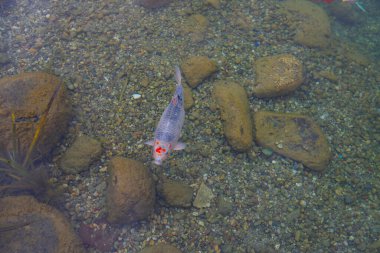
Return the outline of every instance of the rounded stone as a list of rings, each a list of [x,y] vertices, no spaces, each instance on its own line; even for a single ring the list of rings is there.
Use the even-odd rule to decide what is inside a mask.
[[[297,60],[294,56],[287,54],[265,57],[258,59],[254,66],[256,74],[256,80],[253,87],[253,91],[256,97],[274,97],[288,94],[298,88],[302,83],[304,79],[303,74],[303,67],[301,62]]]
[[[188,83],[191,88],[195,88],[198,85],[206,78],[216,71],[217,70],[215,62],[204,56],[195,56],[188,58],[181,66],[181,68]]]
[[[111,159],[109,163],[109,171],[108,186],[106,196],[106,207],[108,215],[107,220],[112,223],[124,224],[129,223],[147,218],[152,213],[155,201],[155,188],[152,176],[148,169],[140,162],[135,160],[125,158],[117,156]]]
[[[26,153],[34,137],[35,131],[46,108],[57,87],[62,82],[57,76],[42,72],[34,72],[30,73],[25,73],[0,79],[0,147],[5,149],[3,153],[13,149],[13,142],[14,136],[12,133],[12,112],[15,115],[16,137],[19,141],[20,151],[21,155]],[[51,151],[57,144],[60,139],[67,129],[71,114],[71,107],[66,94],[65,86],[62,84],[53,102],[35,148],[34,157],[45,155]]]
[[[80,253],[85,252],[82,244],[71,227],[69,221],[59,211],[48,205],[40,203],[31,196],[19,196],[15,197],[7,197],[0,199],[0,228],[7,232],[0,231],[0,252],[11,252],[15,253],[32,252],[61,253]]]

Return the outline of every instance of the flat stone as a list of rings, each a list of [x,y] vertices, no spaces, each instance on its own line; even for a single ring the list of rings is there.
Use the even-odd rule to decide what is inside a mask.
[[[254,116],[255,138],[258,144],[271,149],[275,152],[300,162],[311,169],[318,171],[323,171],[327,166],[331,158],[331,150],[326,138],[317,124],[311,119],[309,117],[298,114],[277,113],[260,111],[253,114]]]
[[[212,199],[214,198],[214,195],[211,189],[210,189],[202,182],[199,188],[195,199],[193,203],[193,206],[200,208],[210,207]]]

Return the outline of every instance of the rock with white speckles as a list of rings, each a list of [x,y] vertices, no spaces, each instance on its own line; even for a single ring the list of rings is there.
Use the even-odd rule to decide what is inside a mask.
[[[288,94],[298,88],[302,83],[304,79],[303,74],[303,67],[301,62],[293,56],[289,54],[285,54],[281,55],[271,56],[261,58],[255,62],[256,81],[253,86],[253,91],[256,97],[274,97]]]

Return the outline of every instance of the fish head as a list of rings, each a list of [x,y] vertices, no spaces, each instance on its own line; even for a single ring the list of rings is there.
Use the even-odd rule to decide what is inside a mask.
[[[153,162],[158,165],[161,165],[164,160],[169,156],[172,144],[156,140],[153,147],[153,156],[154,160]]]

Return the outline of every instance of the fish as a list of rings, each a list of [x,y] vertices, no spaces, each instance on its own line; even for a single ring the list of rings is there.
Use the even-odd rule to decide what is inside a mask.
[[[186,145],[185,143],[179,142],[179,140],[184,122],[185,117],[184,102],[183,87],[181,81],[182,78],[180,68],[176,65],[175,70],[176,89],[172,98],[169,104],[164,111],[161,117],[154,133],[154,139],[149,141],[145,142],[145,144],[152,146],[153,163],[157,165],[162,165],[163,161],[166,160],[173,151],[174,150],[181,150],[185,149]]]

